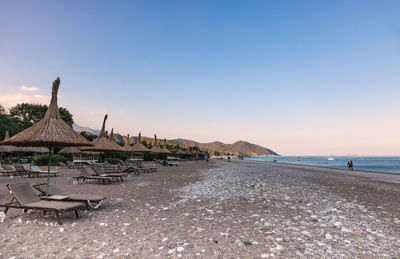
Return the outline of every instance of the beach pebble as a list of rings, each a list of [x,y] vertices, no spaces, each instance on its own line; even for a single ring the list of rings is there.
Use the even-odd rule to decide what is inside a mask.
[[[342,223],[340,222],[336,222],[335,221],[334,226],[339,227],[343,226],[342,225]]]
[[[178,246],[180,247],[177,247],[176,251],[177,249],[177,252],[183,252],[185,250],[183,246]]]
[[[4,212],[0,212],[0,222],[4,222],[6,218],[6,214]]]
[[[99,223],[100,227],[101,226],[107,227],[109,225],[106,223]]]
[[[264,258],[269,258],[269,254],[261,254],[261,256],[259,257]]]
[[[328,233],[325,235],[325,237],[326,239],[331,240],[332,239],[332,235]]]
[[[113,253],[119,253],[121,251],[119,250],[121,249],[117,248],[113,250]]]
[[[175,253],[175,249],[169,249],[168,254],[174,254]]]
[[[64,232],[64,228],[60,228],[59,231],[60,232]]]
[[[345,233],[349,233],[350,231],[350,230],[344,227],[342,227],[341,230],[341,232]]]

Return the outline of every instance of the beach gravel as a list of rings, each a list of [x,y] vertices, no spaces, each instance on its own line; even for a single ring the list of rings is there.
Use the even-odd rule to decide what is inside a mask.
[[[308,258],[341,257],[372,258],[398,258],[400,254],[400,176],[375,173],[348,172],[343,170],[269,163],[238,161],[227,162],[221,161],[191,161],[182,163],[177,167],[162,167],[158,173],[129,177],[123,182],[110,185],[86,184],[73,184],[72,177],[80,172],[70,169],[61,169],[60,177],[52,178],[51,183],[69,192],[105,195],[107,199],[98,210],[80,212],[81,219],[75,219],[73,213],[62,215],[63,225],[59,227],[53,215],[43,217],[41,213],[11,209],[0,226],[0,258],[99,258],[176,257],[229,258],[234,257],[269,258],[274,257]],[[19,182],[40,183],[46,179],[33,179],[0,177],[0,203],[10,202],[6,184]]]

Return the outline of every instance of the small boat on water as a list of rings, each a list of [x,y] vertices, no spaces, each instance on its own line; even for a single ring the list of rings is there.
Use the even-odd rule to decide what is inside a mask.
[[[328,159],[328,161],[333,161],[334,159],[335,158],[331,155]]]

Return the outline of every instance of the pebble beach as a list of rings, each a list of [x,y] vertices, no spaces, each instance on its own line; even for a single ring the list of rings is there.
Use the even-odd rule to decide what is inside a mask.
[[[62,215],[63,225],[58,225],[54,216],[49,214],[43,217],[41,213],[10,209],[5,220],[0,223],[0,258],[163,258],[167,257],[180,258],[325,258],[349,257],[356,258],[400,258],[400,175],[350,171],[338,169],[248,161],[218,161],[182,161],[178,167],[161,167],[159,172],[128,177],[122,182],[106,185],[87,183],[73,184],[72,177],[79,174],[79,170],[52,168],[60,171],[60,176],[51,179],[51,183],[68,192],[103,195],[107,198],[98,210],[80,211],[80,218],[76,219],[73,212]],[[28,182],[32,184],[45,182],[45,178],[35,179],[0,177],[0,203],[10,202],[10,196],[6,187],[7,183]]]

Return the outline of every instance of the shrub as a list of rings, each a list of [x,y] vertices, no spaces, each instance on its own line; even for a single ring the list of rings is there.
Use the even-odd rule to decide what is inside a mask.
[[[34,165],[41,166],[47,166],[49,161],[48,154],[42,154],[40,155],[36,155],[33,159],[32,161]],[[58,165],[58,162],[66,162],[67,160],[64,156],[56,154],[51,157],[51,165],[54,166]]]
[[[117,158],[106,158],[106,161],[110,164],[117,164],[121,162],[121,160]]]

